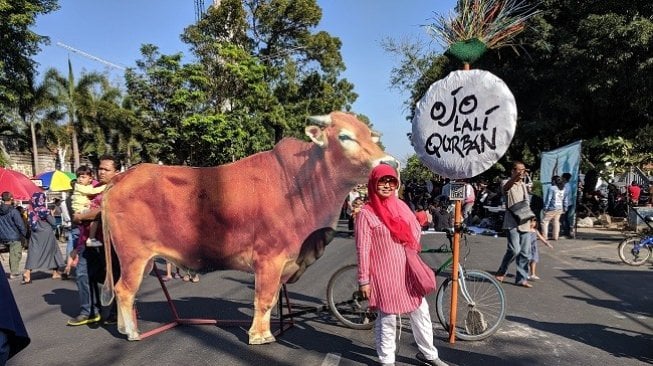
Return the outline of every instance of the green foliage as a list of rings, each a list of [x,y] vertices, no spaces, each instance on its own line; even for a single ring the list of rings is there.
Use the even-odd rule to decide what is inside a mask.
[[[224,0],[219,7],[212,7],[198,23],[187,28],[182,36],[197,58],[197,63],[181,64],[181,55],[161,55],[155,46],[147,45],[142,48],[143,59],[137,62],[137,69],[127,71],[127,84],[131,104],[136,115],[145,125],[153,126],[143,133],[143,152],[150,159],[160,160],[168,164],[213,165],[229,162],[271,147],[282,138],[288,136],[303,137],[306,116],[327,113],[334,110],[349,109],[356,95],[351,84],[338,76],[344,67],[339,51],[341,42],[327,33],[312,31],[321,18],[321,10],[314,0],[289,1],[285,0],[264,1],[260,0]]]
[[[438,178],[439,176],[426,167],[420,160],[416,154],[408,158],[406,165],[401,171],[401,179],[405,182],[410,180],[415,181],[426,181]]]
[[[85,73],[81,75],[79,81],[75,81],[71,62],[68,62],[69,69],[66,78],[55,69],[48,69],[45,74],[43,84],[51,102],[51,116],[57,115],[62,119],[67,126],[66,132],[70,134],[74,163],[73,170],[80,166],[80,142],[79,137],[84,134],[84,128],[89,125],[85,121],[88,117],[89,112],[89,107],[92,103],[94,88],[101,87],[108,84],[105,77],[97,73]]]
[[[205,66],[197,63],[182,65],[180,55],[161,55],[155,46],[147,45],[142,48],[144,59],[137,62],[139,69],[127,71],[127,83],[131,103],[138,119],[151,128],[143,131],[142,144],[145,160],[162,161],[167,164],[209,166],[233,161],[256,152],[272,147],[270,120],[275,122],[274,109],[257,113],[255,108],[274,100],[264,80],[264,66],[240,47],[229,43],[219,42],[214,45],[216,54],[221,61],[213,66],[220,69],[218,83],[228,79],[233,87],[215,91]],[[217,96],[218,104],[209,96]]]
[[[50,103],[43,107],[36,104],[28,89],[34,69],[30,57],[38,51],[38,45],[47,39],[31,33],[27,28],[33,24],[36,15],[56,9],[56,1],[0,0],[0,27],[2,40],[7,34],[16,39],[0,43],[0,117],[11,114],[12,118],[0,118],[0,132],[26,137],[25,125],[36,127],[36,135],[51,149],[67,149],[71,144],[76,167],[82,154],[92,158],[107,152],[124,157],[127,164],[144,161],[203,166],[229,162],[272,147],[274,143],[287,136],[303,137],[306,116],[350,109],[356,97],[351,83],[339,76],[345,67],[340,54],[341,41],[325,32],[314,30],[323,15],[315,0],[222,0],[219,7],[212,6],[201,20],[184,31],[181,38],[189,44],[196,61],[184,65],[181,54],[162,55],[155,45],[142,45],[142,57],[125,75],[128,95],[124,95],[97,73],[82,74],[77,81],[70,64],[67,76],[53,69],[47,71],[43,82]],[[31,119],[20,119],[17,104],[21,100]],[[27,146],[27,139],[11,139],[15,143],[20,142]]]
[[[144,58],[137,61],[138,69],[129,69],[126,73],[126,84],[130,97],[129,101],[136,117],[147,129],[143,130],[141,135],[143,148],[141,152],[143,161],[162,161],[168,164],[181,164],[188,163],[189,147],[183,140],[182,131],[182,124],[184,119],[200,111],[206,100],[206,96],[203,90],[206,86],[207,80],[200,65],[182,65],[181,60],[182,54],[166,55],[161,55],[155,45],[144,45],[141,49]]]
[[[506,82],[516,98],[519,118],[516,134],[508,151],[502,160],[502,165],[508,166],[510,160],[524,160],[531,168],[539,166],[539,154],[581,139],[587,141],[594,139],[602,143],[620,137],[633,143],[626,156],[624,152],[609,152],[597,145],[584,150],[584,156],[592,165],[603,165],[602,159],[608,159],[618,164],[639,164],[651,161],[652,142],[650,138],[653,122],[653,60],[650,47],[653,42],[653,3],[642,0],[624,2],[595,0],[579,2],[564,0],[545,0],[540,6],[541,13],[533,18],[528,29],[514,40],[519,44],[515,49],[522,52],[490,50],[473,66],[492,72]],[[421,49],[420,52],[401,52],[401,65],[393,70],[392,81],[395,86],[408,89],[412,94],[407,104],[412,108],[432,83],[448,74],[457,66],[442,55]],[[420,66],[417,77],[409,65],[420,65],[429,60],[431,67]],[[402,80],[417,80],[412,86]]]
[[[341,41],[325,32],[314,32],[313,28],[319,23],[322,13],[315,0],[290,1],[286,0],[226,0],[216,9],[212,8],[199,23],[186,29],[182,38],[191,45],[199,60],[210,71],[211,87],[209,93],[218,100],[229,100],[233,110],[243,108],[264,124],[265,129],[271,133],[274,142],[285,136],[302,137],[307,115],[323,114],[336,110],[349,110],[356,97],[351,84],[338,76],[345,69],[340,53]],[[226,20],[232,26],[228,28],[216,26]],[[223,108],[215,112],[224,112]]]
[[[58,6],[56,0],[0,0],[0,118],[11,108],[15,107],[21,97],[29,94],[33,82],[35,71],[35,63],[31,58],[40,51],[40,45],[49,41],[47,37],[36,34],[29,29],[35,23],[37,16],[56,10]]]
[[[653,153],[650,149],[651,127],[642,128],[642,134],[636,138],[644,143],[638,144],[621,136],[611,136],[603,138],[595,138],[586,142],[584,150],[595,157],[595,161],[599,162],[599,169],[608,175],[615,174],[622,174],[628,172],[632,166],[642,167],[653,160]],[[641,149],[646,145],[646,150]]]

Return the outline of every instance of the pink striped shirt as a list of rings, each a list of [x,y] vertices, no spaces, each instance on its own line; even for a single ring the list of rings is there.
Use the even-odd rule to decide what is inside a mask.
[[[421,304],[421,297],[415,293],[412,279],[406,274],[406,258],[403,245],[393,239],[389,230],[374,213],[370,207],[365,205],[357,217],[355,230],[358,259],[358,278],[359,284],[370,284],[371,292],[369,301],[370,307],[381,310],[386,313],[392,314],[405,313],[415,310]],[[402,202],[400,206],[403,217],[409,221],[415,236],[419,238],[421,229],[412,211]]]

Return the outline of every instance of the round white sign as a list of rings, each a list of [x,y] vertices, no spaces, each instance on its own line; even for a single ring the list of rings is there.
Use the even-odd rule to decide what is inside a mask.
[[[423,163],[437,174],[452,179],[471,178],[487,170],[503,156],[511,142],[516,128],[517,111],[514,97],[505,83],[490,72],[475,69],[464,71],[454,71],[444,78],[432,84],[427,92],[417,104],[412,124],[412,140],[415,151]]]

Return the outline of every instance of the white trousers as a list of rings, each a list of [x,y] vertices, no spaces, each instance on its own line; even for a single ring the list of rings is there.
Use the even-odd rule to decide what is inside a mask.
[[[413,334],[419,350],[426,358],[430,360],[438,358],[438,352],[433,342],[433,330],[427,301],[424,297],[419,307],[408,314],[410,319],[411,327]],[[396,314],[388,314],[379,310],[378,317],[375,322],[375,341],[377,353],[381,363],[387,363],[391,364],[395,362],[396,342],[396,323],[397,319]]]

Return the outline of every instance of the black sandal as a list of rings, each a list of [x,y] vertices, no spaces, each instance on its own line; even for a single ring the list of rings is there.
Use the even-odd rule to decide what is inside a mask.
[[[32,282],[31,277],[30,279],[26,279],[26,278],[24,275],[21,282],[22,285],[29,284],[33,283]]]

